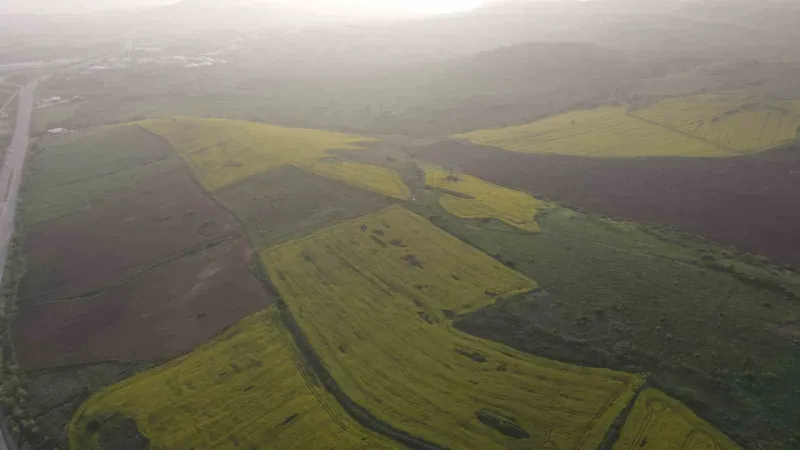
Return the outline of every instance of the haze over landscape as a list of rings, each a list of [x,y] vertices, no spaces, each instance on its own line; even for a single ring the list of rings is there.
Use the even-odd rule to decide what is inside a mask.
[[[352,15],[365,16],[372,15],[449,13],[473,9],[487,2],[483,0],[409,0],[405,1],[395,0],[295,0],[291,1],[263,0],[234,0],[225,2],[207,1],[201,2],[219,7],[229,7],[237,5],[277,5],[305,10],[311,13],[333,13],[339,15]],[[0,13],[13,14],[13,13],[64,14],[103,11],[125,9],[129,10],[147,7],[162,6],[177,3],[177,0],[109,0],[101,2],[94,0],[6,0],[0,7]]]
[[[436,449],[695,450],[800,450],[800,30],[800,3],[790,0],[399,1],[9,0],[0,3],[0,423],[0,450]]]

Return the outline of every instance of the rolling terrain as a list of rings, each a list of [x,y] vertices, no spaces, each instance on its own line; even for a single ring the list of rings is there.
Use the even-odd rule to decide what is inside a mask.
[[[508,188],[522,190],[538,197],[578,207],[597,214],[651,223],[660,223],[709,238],[722,245],[732,245],[756,255],[763,255],[781,263],[796,267],[800,265],[800,244],[796,230],[800,227],[797,192],[800,169],[799,147],[793,145],[752,155],[723,158],[659,158],[633,159],[586,158],[571,156],[525,154],[458,142],[444,141],[414,152],[427,162],[458,168],[465,173]]]
[[[0,32],[0,55],[76,58],[103,47],[102,54],[80,62],[36,61],[4,82],[41,78],[37,98],[71,98],[69,103],[37,108],[0,301],[0,428],[20,450],[132,450],[303,449],[800,450],[800,131],[795,23],[800,9],[787,0],[493,2],[473,11],[416,19],[335,23],[292,7],[187,0],[168,7],[79,18],[20,17]],[[11,165],[21,171],[24,152],[14,148]],[[0,104],[14,91],[0,86]],[[45,130],[66,127],[58,137]]]
[[[397,207],[344,223],[262,253],[268,273],[330,373],[347,394],[378,417],[444,448],[596,448],[619,412],[630,399],[641,380],[632,375],[579,368],[531,357],[461,334],[448,326],[452,319],[501,298],[507,298],[535,289],[535,284],[401,208]],[[492,423],[494,415],[510,422],[507,429]]]
[[[531,266],[504,247],[501,251],[464,235],[463,228],[507,226],[519,252],[531,251],[523,242],[551,236],[549,220],[563,213],[557,205],[459,173],[430,168],[419,184],[402,172],[416,193],[406,204],[440,227],[394,203],[402,200],[320,175],[300,164],[263,165],[262,173],[236,175],[239,166],[194,164],[191,153],[170,147],[138,157],[136,149],[105,150],[110,135],[145,143],[152,136],[135,124],[72,134],[41,147],[32,161],[31,193],[33,213],[48,205],[46,193],[61,184],[79,186],[68,196],[85,199],[60,216],[33,214],[27,239],[69,262],[82,240],[57,239],[72,246],[44,245],[44,237],[70,229],[69,221],[94,213],[99,221],[121,216],[148,235],[170,235],[169,198],[199,180],[237,179],[205,191],[202,198],[236,218],[194,244],[187,232],[173,244],[201,246],[171,259],[169,246],[159,245],[151,251],[134,240],[110,241],[98,256],[121,254],[133,258],[125,264],[103,264],[87,279],[58,273],[81,264],[58,265],[59,259],[48,258],[50,270],[31,248],[27,251],[29,270],[20,282],[19,313],[12,329],[21,365],[42,374],[25,379],[34,405],[46,405],[46,383],[60,383],[67,392],[91,380],[90,387],[67,398],[59,411],[75,411],[68,434],[71,449],[106,449],[125,444],[153,448],[224,448],[250,442],[288,442],[311,427],[317,431],[307,438],[335,447],[405,445],[426,447],[525,448],[594,448],[608,440],[641,387],[655,383],[635,365],[609,360],[585,360],[568,352],[546,359],[511,349],[531,350],[504,336],[470,329],[469,323],[483,320],[492,309],[547,295],[553,280]],[[305,137],[250,144],[229,143],[224,149],[232,155],[265,153],[300,145],[316,133]],[[180,164],[169,167],[170,183],[159,184],[160,172],[129,178],[142,184],[120,185],[118,174],[177,158]],[[211,331],[206,324],[212,314],[216,322],[261,310],[218,336],[201,338],[190,327]],[[136,216],[111,212],[141,198],[141,217],[158,218],[163,230],[137,226]],[[248,410],[259,406],[264,395],[285,397],[285,407],[266,415]],[[249,309],[216,299],[228,296],[231,288],[249,290]],[[195,401],[213,402],[214,394],[230,399],[229,407],[203,412]],[[182,219],[173,225],[205,227],[192,213],[175,212]],[[202,436],[193,430],[209,413],[220,415]],[[49,427],[65,426],[66,414],[40,416]],[[149,333],[148,339],[131,339],[132,333],[149,326],[171,334]],[[30,290],[45,284],[24,281],[31,277],[52,277],[52,290]],[[48,153],[64,159],[68,151],[77,151],[70,164],[48,163]],[[163,304],[162,293],[192,301],[186,306]],[[233,428],[224,424],[238,413],[252,418]],[[532,254],[570,258],[568,248]],[[305,377],[308,391],[269,388],[294,385]],[[776,323],[787,307],[776,300],[773,311]],[[49,443],[64,439],[53,428],[48,428]],[[277,372],[278,354],[293,364]],[[556,358],[595,367],[611,366],[617,371],[566,364]],[[90,294],[70,299],[71,292],[95,288]],[[576,285],[595,291],[601,284],[583,282]],[[150,268],[145,256],[165,261]],[[279,309],[268,309],[271,297],[277,297]],[[207,136],[201,124],[191,136]],[[127,366],[105,360],[140,361]],[[54,227],[43,235],[34,234],[42,226]],[[100,282],[121,277],[122,281],[108,286]],[[692,258],[667,245],[688,263]],[[76,280],[77,284],[58,285],[60,279]],[[177,177],[189,167],[194,177]],[[196,279],[190,291],[180,284]],[[163,361],[196,348],[172,362]],[[122,228],[113,235],[134,235]],[[483,335],[511,346],[476,337]],[[73,369],[76,362],[93,363]],[[611,246],[611,236],[599,237]],[[285,211],[286,202],[298,205]]]
[[[486,219],[493,218],[525,231],[538,232],[539,227],[535,220],[537,214],[543,209],[547,209],[550,205],[521,192],[512,190],[491,184],[474,177],[462,175],[439,169],[430,169],[425,172],[425,182],[427,186],[440,190],[442,194],[439,199],[440,205],[448,212],[461,218],[470,219]]]
[[[70,448],[91,449],[117,448],[139,442],[138,448],[168,449],[191,448],[228,449],[243,448],[322,448],[339,449],[368,448],[397,448],[392,442],[359,427],[300,365],[298,353],[274,306],[247,318],[190,354],[96,393],[79,409],[69,425]]]
[[[360,144],[371,141],[365,137],[315,130],[293,129],[239,121],[204,119],[168,119],[143,122],[141,126],[163,137],[186,159],[203,185],[209,190],[213,191],[254,175],[288,165],[292,165],[362,188],[401,199],[409,199],[410,193],[398,175],[380,166],[363,165],[349,161],[342,161],[330,155],[328,151],[362,148]],[[262,151],[265,142],[269,143],[268,152]]]
[[[588,110],[577,110],[543,119],[528,124],[504,128],[475,131],[452,136],[479,145],[492,146],[523,153],[552,154],[612,158],[651,157],[728,157],[760,151],[789,143],[797,139],[800,126],[800,104],[796,101],[766,101],[735,93],[727,95],[696,96],[662,101],[646,108],[631,110],[622,106],[609,106]]]

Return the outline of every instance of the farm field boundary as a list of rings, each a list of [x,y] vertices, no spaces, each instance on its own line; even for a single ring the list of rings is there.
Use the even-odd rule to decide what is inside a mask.
[[[327,394],[319,389],[298,364],[297,350],[286,337],[279,313],[274,306],[245,319],[215,339],[183,357],[135,376],[123,382],[99,392],[82,405],[69,425],[70,444],[73,449],[95,449],[99,439],[114,437],[130,441],[140,435],[159,448],[182,449],[229,449],[269,444],[273,449],[298,444],[306,448],[395,448],[395,444],[356,425]],[[119,417],[134,421],[133,430],[119,437]],[[208,397],[222,399],[210,410],[207,403]],[[213,418],[214,426],[207,426],[208,418]],[[194,390],[203,390],[200,396]]]
[[[367,151],[364,145],[376,140],[367,137],[320,130],[280,127],[271,125],[224,119],[174,118],[142,121],[137,124],[166,139],[172,146],[189,164],[196,176],[207,190],[214,191],[250,177],[287,165],[291,165],[338,180],[356,187],[404,200],[410,199],[410,192],[396,172],[388,168],[338,159],[331,152],[337,150],[356,150]]]
[[[533,289],[536,285],[401,208],[395,207],[332,227],[261,253],[270,277],[310,343],[343,391],[382,421],[399,424],[406,431],[446,447],[482,448],[551,445],[594,449],[642,380],[633,375],[599,369],[579,368],[515,352],[509,348],[453,331],[448,324],[456,317],[505,297]],[[546,394],[539,382],[561,391],[561,385],[571,393],[559,400]],[[391,345],[393,359],[403,361],[402,367],[381,355],[389,349],[384,345]],[[494,384],[505,386],[503,393],[493,391]],[[469,401],[463,392],[471,392]]]

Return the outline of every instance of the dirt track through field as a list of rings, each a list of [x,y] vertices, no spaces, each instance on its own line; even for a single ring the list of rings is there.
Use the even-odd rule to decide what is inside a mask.
[[[728,158],[672,158],[604,159],[567,156],[524,154],[452,141],[443,141],[416,152],[418,156],[427,161],[459,168],[465,172],[497,184],[530,192],[537,196],[583,208],[589,211],[614,217],[647,222],[661,223],[704,236],[725,245],[733,245],[751,253],[762,254],[782,263],[800,267],[800,174],[800,145],[744,156]]]

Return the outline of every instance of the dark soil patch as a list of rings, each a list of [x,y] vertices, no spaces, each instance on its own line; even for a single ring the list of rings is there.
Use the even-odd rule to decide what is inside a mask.
[[[284,426],[289,424],[293,421],[298,417],[298,413],[296,413],[289,416],[285,419],[282,421],[281,425]]]
[[[439,322],[439,320],[437,317],[429,315],[428,313],[423,311],[418,311],[418,315],[421,319],[429,324],[434,324]]]
[[[370,238],[378,245],[382,248],[386,248],[388,247],[386,243],[384,242],[379,238],[374,235],[371,235]]]
[[[84,294],[118,282],[137,273],[147,267],[179,254],[189,248],[239,231],[239,225],[233,217],[206,195],[192,179],[188,168],[181,167],[170,172],[151,178],[147,182],[111,192],[94,200],[91,209],[34,225],[27,237],[25,248],[28,262],[27,271],[20,284],[20,298],[23,306],[53,301]]]
[[[435,163],[458,167],[468,173],[500,185],[530,192],[538,196],[580,207],[604,215],[665,224],[758,254],[762,254],[782,263],[800,266],[800,193],[800,177],[792,174],[800,170],[800,146],[793,146],[748,156],[720,159],[690,158],[600,159],[567,156],[524,154],[450,141],[443,141],[419,151],[418,156]]]
[[[390,205],[392,201],[381,195],[365,191],[291,166],[286,166],[245,180],[215,192],[215,196],[231,209],[238,217],[242,218],[256,247],[262,249],[274,244],[306,235],[340,221],[356,218]]]
[[[484,363],[488,361],[485,355],[479,352],[473,350],[460,348],[456,348],[455,351],[463,356],[467,357],[476,362]]]
[[[423,265],[419,259],[413,254],[409,254],[404,257],[404,261],[408,264],[412,266],[421,269],[425,268],[423,266]]]
[[[479,410],[476,414],[477,419],[482,423],[495,429],[505,435],[513,438],[520,439],[529,438],[530,434],[514,421],[500,415],[487,410]]]
[[[98,442],[100,450],[147,450],[150,448],[149,439],[140,433],[135,421],[120,414],[115,414],[101,424],[97,422],[98,428]],[[93,421],[89,425],[97,423]]]
[[[34,305],[23,309],[12,325],[12,334],[20,364],[28,369],[107,360],[136,361],[171,358],[191,350],[244,317],[269,305],[274,300],[262,288],[259,282],[248,270],[251,251],[243,237],[226,241],[169,262],[93,297]]]
[[[776,326],[775,331],[780,335],[793,340],[800,343],[800,320],[786,323]]]

